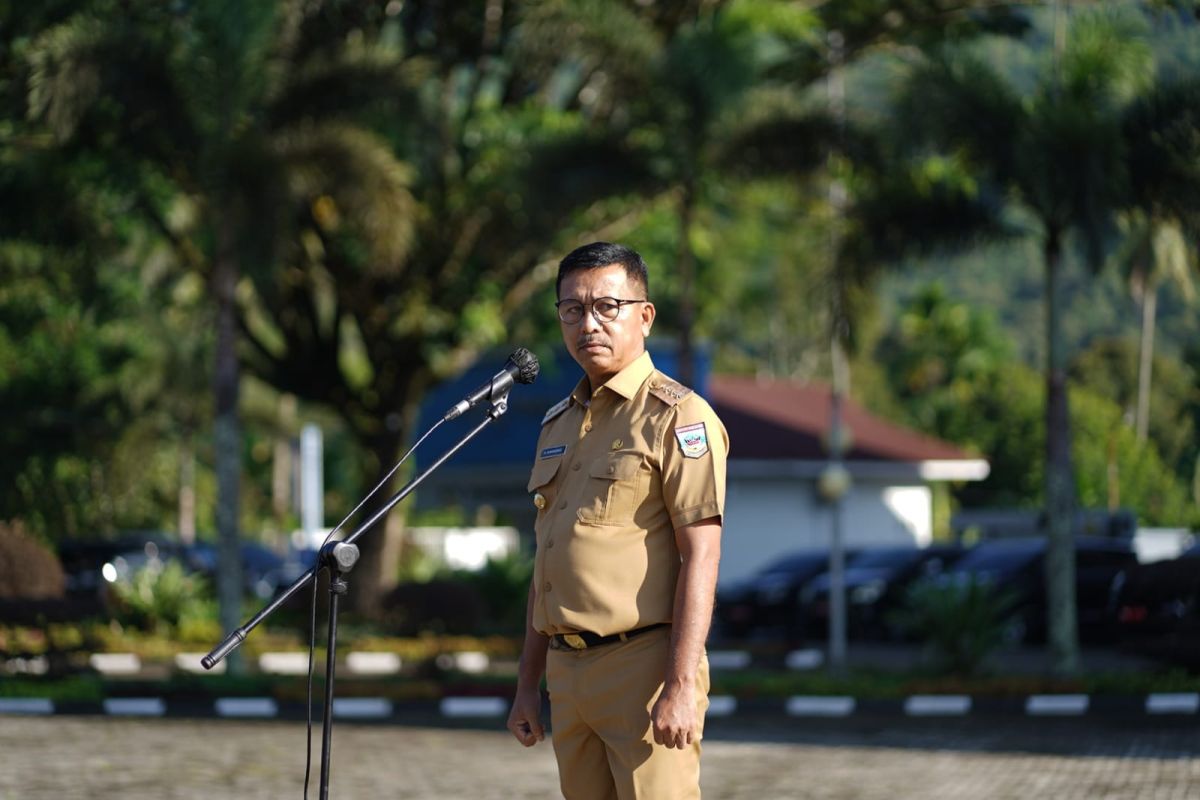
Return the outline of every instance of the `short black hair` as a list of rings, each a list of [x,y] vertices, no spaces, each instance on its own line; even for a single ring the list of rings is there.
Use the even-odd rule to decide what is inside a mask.
[[[629,280],[641,287],[644,298],[620,298],[624,299],[649,299],[649,287],[647,266],[639,253],[624,245],[605,242],[593,242],[576,248],[562,259],[559,266],[556,283],[556,297],[560,297],[561,285],[566,276],[576,271],[597,269],[617,264],[623,267]]]

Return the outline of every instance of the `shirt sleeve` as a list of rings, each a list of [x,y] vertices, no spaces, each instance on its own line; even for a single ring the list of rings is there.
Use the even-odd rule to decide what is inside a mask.
[[[692,394],[675,407],[664,432],[662,462],[662,493],[673,526],[677,529],[710,517],[722,517],[724,508],[726,476],[726,462],[729,445],[727,432],[713,410],[702,397]]]

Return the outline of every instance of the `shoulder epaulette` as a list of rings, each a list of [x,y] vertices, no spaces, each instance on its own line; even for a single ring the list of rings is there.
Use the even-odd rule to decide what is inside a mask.
[[[648,392],[670,406],[676,405],[692,393],[692,389],[662,374],[658,373],[652,376]]]
[[[541,422],[541,425],[544,425],[567,409],[570,403],[571,397],[568,396],[548,409]]]

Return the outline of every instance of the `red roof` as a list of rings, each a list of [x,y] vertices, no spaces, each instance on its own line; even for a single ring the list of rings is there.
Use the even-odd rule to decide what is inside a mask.
[[[807,384],[790,381],[737,376],[713,375],[708,382],[707,397],[725,425],[731,440],[731,459],[824,460],[829,456],[824,444],[830,416],[830,387],[819,384]],[[845,457],[850,460],[915,462],[938,460],[968,460],[977,458],[946,442],[879,419],[848,399],[843,402],[844,419],[851,432],[850,450]]]

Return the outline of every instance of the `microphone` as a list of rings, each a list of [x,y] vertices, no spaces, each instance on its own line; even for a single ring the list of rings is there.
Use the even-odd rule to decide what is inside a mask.
[[[524,348],[517,348],[508,358],[503,370],[498,373],[445,413],[443,420],[448,421],[455,419],[482,401],[507,392],[516,383],[531,384],[539,374],[540,367],[536,356]]]

